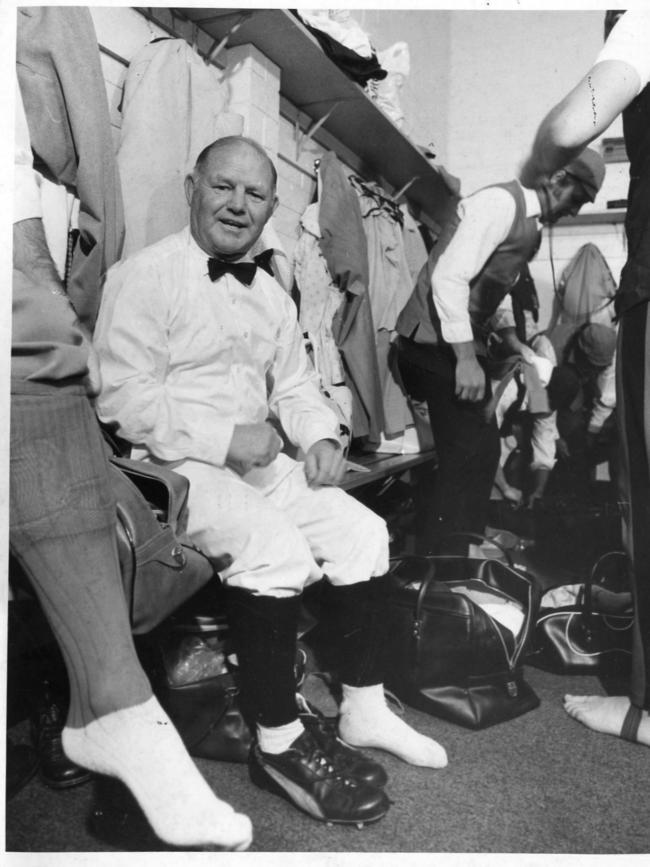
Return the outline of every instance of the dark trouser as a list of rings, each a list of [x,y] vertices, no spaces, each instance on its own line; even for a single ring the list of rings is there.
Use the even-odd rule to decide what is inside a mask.
[[[489,378],[487,382],[488,393],[482,402],[461,401],[455,395],[455,356],[449,347],[416,345],[401,338],[398,344],[399,368],[406,390],[413,399],[427,402],[438,461],[424,546],[430,549],[441,537],[454,532],[469,532],[483,534],[487,523],[490,495],[499,459],[499,433],[493,417],[488,421],[484,412],[489,398]]]
[[[650,304],[646,302],[627,311],[620,320],[617,362],[617,414],[621,447],[621,474],[622,500],[627,504],[624,523],[625,542],[632,564],[635,619],[630,697],[633,705],[650,711],[650,344]]]

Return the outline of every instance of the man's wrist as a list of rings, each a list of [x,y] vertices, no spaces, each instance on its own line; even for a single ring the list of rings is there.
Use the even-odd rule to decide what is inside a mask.
[[[476,361],[476,353],[473,341],[468,341],[466,342],[452,343],[451,346],[453,351],[456,356],[457,361]]]

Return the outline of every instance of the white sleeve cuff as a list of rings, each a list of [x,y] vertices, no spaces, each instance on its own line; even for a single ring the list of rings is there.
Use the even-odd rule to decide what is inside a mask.
[[[441,323],[441,328],[442,334],[446,342],[451,343],[464,343],[474,341],[471,325],[468,321],[460,323]]]

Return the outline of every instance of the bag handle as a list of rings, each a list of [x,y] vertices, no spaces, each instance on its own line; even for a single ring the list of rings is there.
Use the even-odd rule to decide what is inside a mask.
[[[419,639],[421,615],[425,597],[429,586],[435,578],[436,569],[435,562],[435,556],[419,555],[410,555],[390,557],[390,562],[418,561],[427,563],[428,567],[426,573],[422,579],[415,603],[414,618],[412,633],[412,637],[417,641]]]
[[[611,558],[622,558],[627,559],[627,554],[623,551],[614,550],[604,553],[597,559],[592,568],[584,585],[582,606],[587,632],[591,627],[591,622],[593,614],[593,607],[592,588],[599,570],[604,562]]]

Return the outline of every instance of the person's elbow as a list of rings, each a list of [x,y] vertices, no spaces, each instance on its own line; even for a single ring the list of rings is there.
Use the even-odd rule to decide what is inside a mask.
[[[545,120],[541,131],[543,140],[562,153],[566,153],[567,157],[586,145],[588,141],[580,125],[576,123],[576,119],[566,99],[551,111]],[[593,132],[593,138],[597,133]]]

